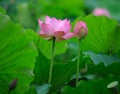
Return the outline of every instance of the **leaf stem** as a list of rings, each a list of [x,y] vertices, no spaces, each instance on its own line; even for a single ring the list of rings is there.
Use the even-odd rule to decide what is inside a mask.
[[[78,49],[78,56],[76,69],[76,86],[77,86],[79,78],[79,72],[80,62],[79,64],[80,60],[80,43],[81,39],[78,40],[78,46],[79,44]]]
[[[50,65],[49,78],[48,83],[51,84],[52,75],[53,65],[54,54],[55,42],[55,37],[53,37],[52,46],[51,61]]]

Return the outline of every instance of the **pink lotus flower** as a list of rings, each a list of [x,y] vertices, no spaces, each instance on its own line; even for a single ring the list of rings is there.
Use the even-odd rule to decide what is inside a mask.
[[[53,38],[53,35],[57,41],[59,41],[63,40],[68,39],[74,36],[74,34],[72,33],[70,33],[71,28],[70,21],[66,19],[64,20],[59,20],[61,19],[57,20],[56,18],[51,18],[48,16],[46,16],[45,22],[41,21],[40,19],[38,20],[39,24],[39,25],[41,29],[40,33],[39,33],[41,37],[42,37],[49,40]]]
[[[88,32],[88,30],[85,22],[79,21],[79,23],[78,21],[74,27],[74,32],[75,36],[79,38],[80,39],[84,38],[87,34]]]
[[[110,17],[110,15],[107,9],[103,8],[95,8],[95,10],[93,12],[94,15],[97,16],[104,15],[108,17]]]

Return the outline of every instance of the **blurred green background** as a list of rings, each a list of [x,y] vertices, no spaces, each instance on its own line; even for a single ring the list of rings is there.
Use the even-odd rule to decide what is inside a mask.
[[[0,25],[0,30],[4,32],[0,32],[1,44],[0,49],[1,53],[0,58],[2,63],[0,68],[5,76],[0,75],[0,92],[6,92],[10,91],[6,89],[8,89],[9,83],[17,75],[20,80],[16,91],[20,93],[11,93],[14,94],[24,94],[20,92],[25,92],[29,88],[28,86],[32,80],[32,85],[36,84],[40,86],[45,83],[47,83],[49,71],[50,58],[51,54],[51,41],[47,41],[42,38],[38,36],[39,35],[33,31],[39,31],[38,20],[40,17],[43,21],[46,15],[51,17],[55,17],[61,19],[70,19],[73,24],[75,23],[75,19],[81,20],[86,22],[88,27],[89,32],[87,37],[81,42],[80,68],[83,69],[85,64],[88,64],[88,70],[84,77],[88,78],[89,73],[93,78],[87,81],[88,82],[83,81],[81,85],[75,88],[67,87],[66,88],[64,84],[69,81],[71,81],[71,75],[75,74],[76,66],[76,58],[77,60],[76,54],[78,50],[78,43],[76,38],[72,38],[69,40],[61,42],[56,42],[55,58],[54,59],[55,63],[53,71],[53,82],[52,80],[53,88],[52,86],[53,92],[58,92],[63,88],[63,94],[74,94],[71,92],[79,91],[86,92],[84,94],[88,94],[88,91],[90,92],[89,94],[95,94],[97,91],[97,94],[113,94],[106,88],[107,84],[115,80],[120,81],[120,67],[119,69],[120,63],[120,25],[119,27],[120,19],[120,0],[0,0],[0,11],[3,7],[6,11],[6,14],[16,23],[22,24],[22,26],[17,24],[12,23],[10,19],[3,13],[0,19],[1,24]],[[101,8],[105,8],[109,11],[111,19],[106,18],[108,17],[102,16],[98,17],[91,15],[93,11],[97,7]],[[33,77],[28,70],[30,66],[31,72],[34,68],[34,82]],[[16,64],[15,71],[13,66],[7,69],[6,66],[11,66],[11,64]],[[23,67],[25,67],[25,71],[24,72]],[[24,26],[25,30],[21,27]],[[19,73],[23,73],[20,76]],[[87,15],[90,16],[83,17]],[[33,66],[35,62],[35,67]],[[28,73],[30,75],[28,78]],[[31,92],[27,94],[32,94]],[[75,94],[79,94],[79,93],[73,93]],[[22,32],[26,31],[26,33]],[[9,93],[2,93],[7,94]],[[56,94],[58,93],[51,93]],[[30,44],[33,43],[35,44]],[[29,91],[30,92],[33,90]],[[64,92],[69,92],[65,93]],[[39,93],[42,94],[44,93]]]
[[[38,21],[37,23],[38,18],[45,19],[43,18],[47,15],[53,17],[59,18],[61,19],[68,18],[72,21],[73,20],[79,16],[84,16],[92,13],[92,12],[96,7],[105,8],[110,12],[110,16],[114,19],[118,20],[120,23],[120,0],[0,0],[0,6],[4,8],[9,16],[11,17],[11,19],[18,23],[20,23],[26,28],[30,28],[35,30],[36,32],[38,27]]]

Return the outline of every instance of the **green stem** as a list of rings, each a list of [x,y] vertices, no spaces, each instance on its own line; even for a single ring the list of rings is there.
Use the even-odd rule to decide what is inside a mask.
[[[79,39],[78,46],[79,44],[78,49],[78,56],[76,69],[76,85],[77,87],[79,76],[79,69],[80,63],[79,65],[80,59],[80,43],[81,39]]]
[[[52,75],[53,65],[54,53],[55,41],[55,37],[53,37],[52,47],[51,60],[50,66],[49,77],[48,83],[51,84]]]

